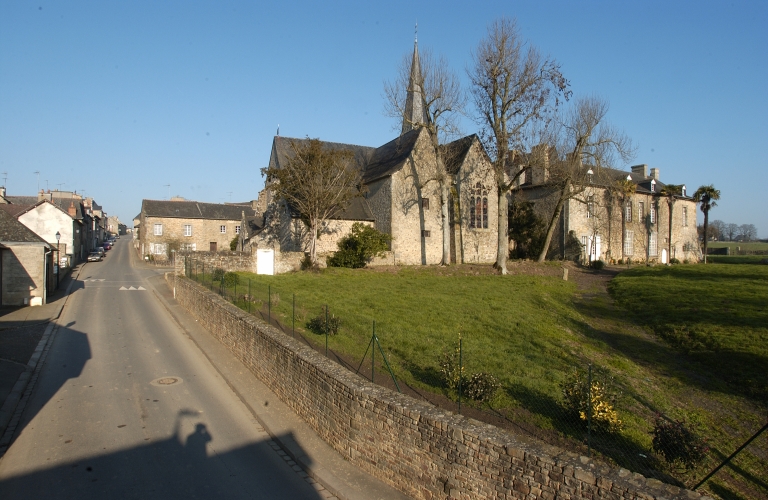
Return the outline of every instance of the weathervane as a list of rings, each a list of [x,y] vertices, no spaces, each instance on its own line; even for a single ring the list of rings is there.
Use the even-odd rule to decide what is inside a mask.
[[[415,27],[415,41],[417,44],[418,38],[418,22],[416,22]]]

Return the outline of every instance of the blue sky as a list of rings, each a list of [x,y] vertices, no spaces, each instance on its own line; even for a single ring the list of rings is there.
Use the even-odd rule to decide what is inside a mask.
[[[559,61],[575,95],[597,94],[610,102],[609,121],[632,137],[639,151],[633,163],[659,168],[662,182],[685,183],[690,193],[702,184],[714,184],[723,196],[710,218],[757,226],[760,237],[768,238],[768,211],[762,203],[768,177],[764,151],[768,144],[768,2],[660,1],[626,2],[607,1],[389,2],[285,2],[103,1],[0,1],[0,170],[11,195],[32,194],[40,187],[85,192],[130,226],[143,198],[167,199],[170,194],[207,202],[254,200],[264,183],[259,170],[267,164],[277,125],[282,136],[305,137],[378,147],[396,136],[394,120],[383,115],[383,82],[394,78],[398,62],[413,49],[414,25],[418,21],[419,47],[444,55],[465,81],[472,52],[495,17],[515,17],[525,38]],[[467,135],[479,129],[470,115],[462,124]]]

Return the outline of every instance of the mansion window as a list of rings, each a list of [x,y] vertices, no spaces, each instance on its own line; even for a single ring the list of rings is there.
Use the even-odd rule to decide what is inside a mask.
[[[587,218],[590,218],[595,217],[595,209],[594,196],[590,195],[587,200]]]
[[[658,254],[657,234],[655,233],[650,233],[649,236],[649,255],[652,256],[657,256]]]
[[[235,233],[238,234],[240,233],[240,230],[241,226],[240,225],[236,225],[235,228]]]
[[[470,203],[469,226],[471,228],[482,229],[488,229],[488,191],[478,182],[470,192]]]
[[[651,224],[655,224],[656,222],[656,211],[655,207],[651,206],[649,211],[650,221]]]
[[[625,218],[626,222],[631,222],[632,220],[632,205],[631,201],[628,201],[625,206]]]
[[[624,255],[633,255],[634,241],[633,242],[634,235],[634,231],[630,230],[625,230],[624,246],[623,251]]]
[[[226,234],[226,226],[224,225],[220,225],[220,233],[224,234],[225,232]]]
[[[163,232],[163,229],[162,224],[154,224],[154,235],[157,236],[162,236]]]
[[[683,207],[682,210],[682,225],[685,227],[689,226],[688,225],[688,216],[687,207]]]
[[[422,198],[421,203],[422,208],[425,210],[429,209],[429,198]]]
[[[186,237],[192,236],[192,225],[188,224],[186,225],[184,225],[184,236],[188,236]]]
[[[638,221],[642,222],[645,214],[645,203],[641,201],[639,202],[638,203]]]

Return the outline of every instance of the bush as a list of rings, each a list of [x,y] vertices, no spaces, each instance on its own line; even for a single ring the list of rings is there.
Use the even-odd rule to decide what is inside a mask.
[[[591,406],[591,421],[593,428],[606,432],[616,432],[622,429],[622,423],[615,408],[616,394],[610,394],[606,383],[598,381],[593,378],[590,392],[590,387],[588,379],[575,370],[562,385],[565,409],[575,418],[584,423],[588,422],[590,406]]]
[[[483,402],[487,402],[491,400],[500,386],[499,381],[491,374],[484,372],[480,372],[472,375],[466,382],[466,390],[462,391],[472,400]]]
[[[236,251],[239,244],[239,235],[235,235],[232,240],[231,240],[229,245],[231,251]]]
[[[671,258],[670,260],[670,264],[679,264],[681,263],[679,259],[675,258]]]
[[[224,286],[229,287],[233,287],[239,283],[239,275],[233,272],[225,272],[222,277],[224,284]]]
[[[364,267],[373,257],[379,255],[388,249],[391,236],[381,232],[370,226],[358,222],[353,224],[349,235],[341,239],[338,244],[338,250],[332,257],[327,258],[327,265],[333,267],[360,268]]]
[[[443,352],[439,360],[440,372],[447,388],[451,390],[457,390],[459,385],[460,378],[463,373],[463,367],[459,366],[459,347],[458,342],[451,351]]]
[[[654,425],[652,445],[655,452],[663,456],[669,464],[679,464],[690,470],[696,467],[706,456],[709,449],[705,440],[698,436],[696,432],[686,425],[685,421],[673,421],[658,415]]]
[[[600,260],[595,260],[590,262],[589,267],[596,270],[601,270],[603,269],[605,265],[604,261]]]
[[[321,308],[321,313],[317,316],[309,320],[306,327],[311,331],[317,334],[326,334],[326,313],[325,308]],[[338,334],[341,323],[340,318],[330,314],[327,318],[327,333],[330,335]]]
[[[212,273],[212,280],[215,281],[220,281],[224,278],[225,273],[224,269],[220,268],[215,268]]]
[[[304,258],[301,260],[300,265],[300,269],[303,270],[312,270],[316,269],[316,266],[314,266],[309,255],[305,254]]]

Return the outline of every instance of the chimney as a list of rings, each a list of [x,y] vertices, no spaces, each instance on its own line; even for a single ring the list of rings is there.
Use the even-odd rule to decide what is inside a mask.
[[[646,164],[642,164],[640,165],[632,166],[631,169],[632,173],[640,175],[644,178],[648,178],[648,165]]]
[[[659,169],[657,168],[651,168],[650,171],[650,176],[657,181],[660,181],[659,176]]]
[[[75,218],[77,211],[73,201],[71,201],[69,206],[68,209],[68,214],[71,216],[69,217]]]
[[[46,193],[41,190],[41,191],[38,195],[38,201],[46,200],[52,202],[52,197],[50,193],[51,192]]]
[[[4,187],[0,187],[0,196],[5,197],[6,195],[6,188]]]

